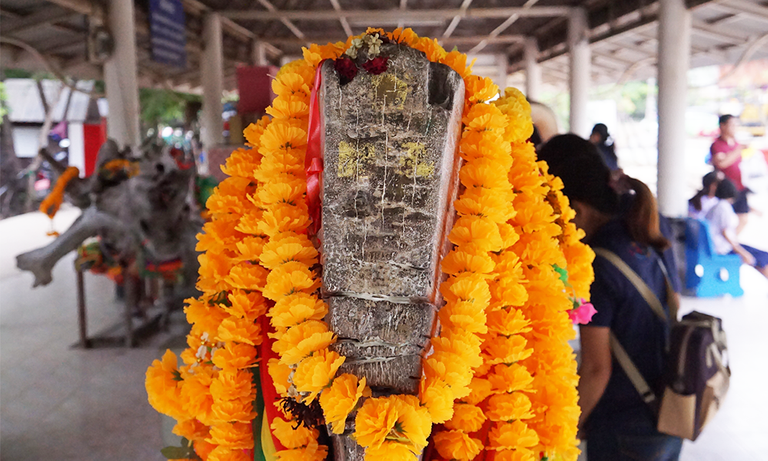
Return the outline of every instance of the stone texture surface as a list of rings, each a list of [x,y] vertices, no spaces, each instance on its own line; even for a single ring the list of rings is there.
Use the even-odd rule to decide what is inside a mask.
[[[443,243],[443,232],[454,170],[464,90],[460,76],[446,66],[429,62],[422,53],[407,47],[384,45],[381,53],[390,56],[388,70],[378,76],[361,70],[351,82],[341,86],[331,61],[325,63],[322,70],[321,105],[324,125],[323,222],[323,290],[334,294],[352,293],[411,299],[417,301],[434,301],[439,252]]]

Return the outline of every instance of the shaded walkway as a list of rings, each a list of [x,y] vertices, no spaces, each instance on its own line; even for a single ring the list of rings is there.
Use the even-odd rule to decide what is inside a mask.
[[[54,282],[46,287],[31,290],[32,276],[15,269],[13,257],[20,252],[40,246],[47,241],[48,220],[40,212],[0,221],[0,415],[0,459],[11,461],[54,459],[61,461],[118,460],[161,460],[161,418],[147,403],[143,384],[145,368],[161,354],[160,349],[170,338],[168,334],[158,335],[147,344],[135,349],[79,350],[71,347],[77,340],[75,281],[71,254],[54,269]],[[684,298],[683,309],[687,311],[695,309],[722,317],[728,334],[734,375],[731,390],[723,408],[697,442],[685,444],[682,459],[686,461],[729,461],[737,459],[768,460],[768,395],[764,391],[768,373],[768,282],[752,269],[742,268],[742,281],[746,294],[743,298],[704,300]],[[105,278],[87,275],[86,282],[89,307],[89,331],[98,332],[121,321],[121,306],[114,298],[113,284]],[[78,210],[62,210],[55,226],[62,231],[77,216]],[[179,321],[176,326],[177,331],[185,326]]]

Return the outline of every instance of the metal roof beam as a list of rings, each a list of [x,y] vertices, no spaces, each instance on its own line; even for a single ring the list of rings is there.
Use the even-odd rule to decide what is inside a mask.
[[[628,66],[633,64],[633,62],[616,56],[610,53],[603,52],[596,50],[592,47],[593,63],[595,62],[595,58],[599,58],[611,62],[615,66],[619,68],[623,69]]]
[[[228,34],[244,42],[250,42],[257,38],[255,34],[248,29],[240,25],[229,18],[225,17],[220,17],[222,30]],[[207,13],[212,11],[208,6],[197,0],[182,0],[183,5],[186,12],[199,17]],[[270,54],[275,57],[282,55],[280,50],[272,46],[266,46],[266,51]]]
[[[350,26],[348,21],[347,21],[346,17],[342,16],[339,20],[345,32],[348,36],[352,36],[353,34]],[[333,7],[336,12],[342,12],[342,9],[338,1],[339,0],[330,0]]]
[[[693,21],[692,32],[699,35],[709,37],[716,40],[736,45],[744,45],[749,39],[745,37],[740,37],[729,32],[720,29],[701,21]]]
[[[267,0],[258,0],[260,4],[269,10],[267,14],[271,14],[275,15],[275,19],[279,20],[296,36],[301,39],[304,39],[305,37],[304,33],[297,28],[291,21],[291,19],[300,19],[298,18],[291,18],[286,15],[284,11],[279,11]],[[240,15],[235,15],[235,18],[239,18],[246,19],[246,18]],[[265,14],[264,12],[260,12],[261,15]],[[222,14],[223,17],[228,15]],[[338,12],[334,12],[335,14],[339,14]]]
[[[65,21],[79,14],[56,7],[42,9],[30,15],[24,16],[13,22],[4,21],[3,28],[3,34],[7,36],[12,35],[17,35],[32,29],[58,22]]]
[[[54,54],[63,53],[67,51],[78,50],[84,50],[86,46],[86,42],[83,37],[77,37],[76,39],[60,42],[55,44],[48,48],[40,48],[41,53],[48,54]]]
[[[712,5],[718,8],[732,11],[736,14],[743,13],[749,14],[751,18],[757,18],[768,21],[768,7],[762,5],[758,3],[745,0],[729,0],[726,2],[721,1],[719,2],[713,2]]]
[[[489,39],[495,37],[499,35],[505,30],[518,20],[522,16],[518,13],[514,13],[509,17],[500,25],[488,34]],[[488,40],[483,40],[470,50],[469,53],[478,53],[488,45]],[[539,0],[527,0],[522,7],[524,9],[531,9]]]
[[[453,32],[458,25],[462,17],[457,15],[458,16],[454,16],[449,25],[444,32],[442,38],[446,38],[450,37]],[[472,2],[472,0],[463,0],[459,10],[466,11]]]
[[[708,48],[697,45],[692,44],[691,45],[691,57],[695,54],[705,54],[717,60],[724,62],[728,62],[728,58],[723,51],[715,48]],[[658,37],[651,37],[644,34],[638,34],[638,36],[644,39],[649,43],[658,43]]]
[[[487,40],[489,44],[505,44],[523,42],[526,37],[523,35],[503,35],[489,39],[485,36],[461,36],[463,37],[454,36],[443,39],[443,38],[438,39],[442,46],[465,45],[473,45],[483,40]],[[294,46],[308,42],[321,44],[324,43],[333,43],[343,39],[342,37],[334,36],[329,36],[325,37],[307,38],[302,40],[295,38],[266,38],[260,39],[265,42],[277,46]]]
[[[97,10],[94,6],[95,2],[88,0],[46,0],[50,3],[53,3],[64,8],[77,12],[77,13],[89,16],[97,13]]]
[[[347,10],[340,12],[329,10],[283,10],[279,11],[247,10],[219,10],[220,15],[234,19],[268,21],[277,20],[330,21],[337,20],[343,16],[350,20],[367,20],[373,23],[380,21],[419,20],[447,20],[458,16],[462,19],[508,18],[514,15],[530,17],[544,17],[565,16],[569,14],[572,8],[564,6],[541,6],[535,7],[470,8],[464,11],[460,9],[430,9],[402,11],[398,9],[382,10]],[[262,3],[268,0],[258,0]]]

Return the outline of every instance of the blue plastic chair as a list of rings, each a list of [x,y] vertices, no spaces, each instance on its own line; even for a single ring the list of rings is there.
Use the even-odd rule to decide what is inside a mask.
[[[698,297],[714,297],[729,294],[735,297],[742,296],[744,292],[740,285],[740,267],[742,263],[741,258],[734,254],[720,255],[715,252],[708,223],[702,220],[691,218],[686,218],[686,288],[692,294]]]

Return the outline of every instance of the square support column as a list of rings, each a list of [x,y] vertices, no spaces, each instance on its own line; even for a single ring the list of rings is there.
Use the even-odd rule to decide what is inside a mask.
[[[265,43],[259,40],[254,40],[252,44],[252,62],[254,66],[265,66],[269,65],[266,52],[266,47]]]
[[[582,137],[588,137],[590,130],[587,108],[590,80],[591,54],[587,35],[588,27],[587,14],[585,9],[581,7],[576,7],[569,17],[568,42],[570,53],[570,70],[569,74],[570,94],[570,131]]]
[[[496,83],[499,88],[499,90],[502,94],[507,86],[508,68],[508,57],[506,53],[498,53],[495,57],[497,67],[498,79]]]
[[[685,216],[687,212],[685,147],[686,143],[685,116],[687,101],[687,72],[689,68],[690,50],[691,14],[686,8],[684,0],[660,0],[658,35],[658,144],[657,193],[660,211],[666,216],[675,217]]]
[[[203,99],[201,125],[201,138],[204,150],[208,150],[223,143],[223,129],[222,112],[223,108],[221,100],[223,89],[223,52],[221,18],[217,13],[211,13],[204,18],[203,37],[203,44],[204,48],[201,63],[201,78],[203,90]]]
[[[114,49],[112,55],[103,65],[103,71],[109,110],[107,131],[108,137],[114,139],[121,148],[128,145],[138,147],[141,139],[139,119],[139,103],[137,73],[136,38],[134,15],[134,2],[121,0],[110,0],[108,4],[107,21],[114,40]]]
[[[539,48],[537,40],[533,37],[526,37],[524,44],[524,56],[526,79],[526,95],[529,101],[536,101],[540,98],[541,76],[541,69],[538,63]]]

